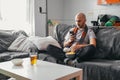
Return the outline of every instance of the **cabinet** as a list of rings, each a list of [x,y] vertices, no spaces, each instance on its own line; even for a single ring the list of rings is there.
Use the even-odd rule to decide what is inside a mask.
[[[120,2],[120,0],[98,0],[97,3],[98,5],[105,4],[119,4]]]

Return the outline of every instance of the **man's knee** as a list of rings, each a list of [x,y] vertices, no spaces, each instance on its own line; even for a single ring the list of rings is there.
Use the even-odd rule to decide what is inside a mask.
[[[90,46],[87,46],[83,48],[78,52],[76,56],[80,58],[81,59],[87,59],[92,58],[92,57],[94,54],[96,50],[96,48],[92,45],[88,45]]]

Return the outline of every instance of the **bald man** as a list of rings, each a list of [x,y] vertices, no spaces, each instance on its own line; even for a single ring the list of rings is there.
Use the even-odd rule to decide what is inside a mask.
[[[93,29],[88,29],[87,25],[86,24],[86,17],[84,13],[78,13],[77,15],[76,13],[75,20],[76,26],[74,26],[78,28],[78,29],[75,35],[70,35],[70,33],[69,31],[65,38],[64,45],[64,47],[68,47],[69,45],[71,52],[75,52],[75,57],[74,55],[71,59],[71,55],[73,55],[71,53],[66,55],[68,55],[68,57],[65,62],[69,64],[70,63],[68,62],[73,60],[73,62],[75,61],[79,62],[84,60],[88,60],[91,59],[95,52],[96,42],[96,37],[93,31],[91,30]],[[79,41],[80,37],[81,39],[82,34],[85,30],[87,28],[86,34],[84,38],[81,40],[84,40],[80,43],[76,44],[73,44],[78,41]],[[70,31],[74,30],[74,29],[73,27]],[[70,58],[69,60],[69,56],[70,54]]]
[[[48,52],[48,54],[49,54],[57,59],[61,61],[62,61],[66,62],[64,63],[68,65],[73,65],[77,62],[80,62],[84,60],[88,60],[92,58],[95,52],[96,48],[96,37],[92,29],[89,29],[86,24],[86,17],[84,13],[77,13],[75,17],[75,20],[76,26],[73,27],[75,28],[70,29],[70,30],[65,37],[64,43],[64,47],[69,47],[71,52],[75,52],[74,57],[71,57],[71,53],[69,57],[68,54],[66,57],[66,52],[63,52],[63,50],[55,47],[56,46],[51,45],[48,47],[48,51],[52,51],[52,52]],[[73,33],[76,27],[76,31],[74,35],[71,35],[70,31],[73,31]],[[54,50],[56,52],[58,53],[52,53],[54,51],[51,50]],[[85,37],[82,37],[83,36]]]
[[[78,13],[75,17],[76,27],[78,27],[78,30],[76,35],[75,38],[73,37],[75,36],[70,36],[69,32],[65,38],[64,46],[66,46],[70,45],[71,41],[72,43],[74,39],[80,39],[79,38],[80,35],[81,37],[81,34],[83,31],[86,26],[87,28],[86,21],[86,16],[82,13]],[[87,42],[86,40],[84,44],[80,44],[71,46],[72,51],[75,51],[81,48],[82,47],[84,47],[90,45],[94,45],[92,46],[96,47],[96,38],[94,33],[91,29],[87,30],[90,31],[87,33],[91,33],[86,36],[89,37],[90,36],[89,40]],[[70,30],[71,31],[73,28]],[[89,42],[91,43],[88,43]]]

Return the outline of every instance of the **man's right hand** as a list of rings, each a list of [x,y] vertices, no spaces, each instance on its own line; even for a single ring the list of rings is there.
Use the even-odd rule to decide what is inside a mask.
[[[75,40],[75,35],[70,35],[70,39],[69,40],[70,42],[74,42]]]
[[[70,36],[70,38],[66,41],[64,43],[64,47],[69,46],[70,47],[73,43],[75,39],[74,36]]]

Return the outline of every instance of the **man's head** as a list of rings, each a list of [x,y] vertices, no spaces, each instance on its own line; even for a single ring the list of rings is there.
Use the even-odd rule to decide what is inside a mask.
[[[77,27],[82,28],[86,27],[85,26],[86,21],[86,17],[84,13],[78,13],[77,15],[76,13],[75,20]]]

